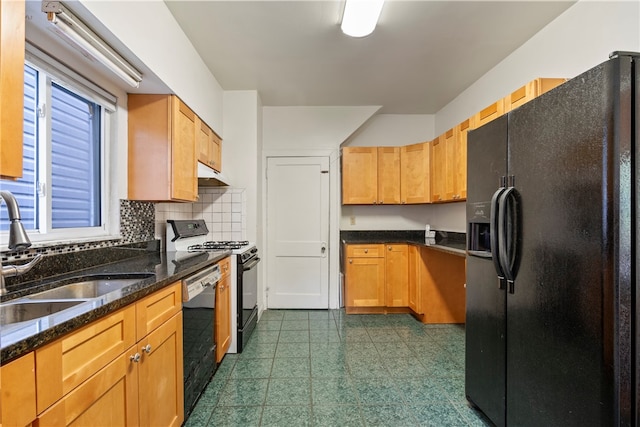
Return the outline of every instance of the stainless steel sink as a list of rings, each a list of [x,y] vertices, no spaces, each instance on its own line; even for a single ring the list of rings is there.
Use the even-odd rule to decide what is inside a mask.
[[[41,292],[27,296],[26,298],[32,300],[56,300],[87,299],[96,298],[131,285],[151,276],[151,273],[146,275],[140,275],[133,278],[89,278],[91,279],[71,283],[57,287]]]
[[[47,316],[64,310],[84,302],[86,300],[77,300],[73,301],[39,301],[27,302],[23,301],[15,303],[10,303],[0,304],[0,325],[6,325],[35,319]]]

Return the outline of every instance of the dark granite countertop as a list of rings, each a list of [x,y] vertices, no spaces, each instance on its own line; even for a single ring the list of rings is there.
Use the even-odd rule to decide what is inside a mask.
[[[170,252],[166,253],[155,250],[145,250],[129,251],[129,257],[115,256],[116,261],[108,262],[109,257],[104,258],[104,251],[98,249],[96,253],[103,263],[53,276],[49,279],[35,273],[36,280],[21,284],[14,283],[8,289],[9,293],[1,299],[5,302],[18,302],[27,295],[49,289],[55,286],[73,282],[84,276],[92,275],[127,274],[137,274],[146,273],[151,275],[130,285],[97,298],[89,300],[57,313],[37,319],[7,325],[0,327],[0,359],[3,364],[43,345],[63,335],[125,306],[153,292],[184,278],[189,275],[230,255],[232,251],[218,251],[194,254],[184,257],[185,253]]]
[[[371,230],[369,231],[340,231],[341,242],[349,244],[386,243],[405,243],[423,246],[460,256],[466,256],[466,237],[465,233],[450,232],[444,231],[436,231],[435,238],[425,241],[425,230]]]

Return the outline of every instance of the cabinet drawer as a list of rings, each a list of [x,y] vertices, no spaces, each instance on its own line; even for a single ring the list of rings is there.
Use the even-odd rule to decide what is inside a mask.
[[[37,392],[37,402],[38,414],[43,411],[112,361],[135,343],[135,306],[129,306],[91,324],[84,327],[41,348],[36,350]]]
[[[182,301],[181,292],[182,286],[181,282],[177,282],[144,298],[136,303],[136,320],[137,324],[136,329],[137,339],[140,339],[161,325],[182,309]]]
[[[230,268],[231,258],[227,257],[218,262],[219,267],[220,265],[220,270],[222,278],[226,277],[230,275]]]
[[[371,257],[373,258],[384,257],[384,244],[375,244],[371,245],[369,244],[365,245],[361,244],[357,244],[355,245],[347,245],[346,253],[347,257]]]

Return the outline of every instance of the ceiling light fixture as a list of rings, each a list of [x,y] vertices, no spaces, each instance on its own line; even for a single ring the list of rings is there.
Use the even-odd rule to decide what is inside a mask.
[[[344,33],[352,37],[363,37],[372,33],[375,28],[383,6],[384,0],[345,0],[345,5],[342,18],[341,28]]]
[[[97,60],[132,87],[137,88],[142,80],[142,74],[112,48],[99,36],[58,1],[43,1],[42,6],[42,10],[47,13],[47,20],[52,23],[54,32],[63,38],[79,50],[82,54],[90,59]]]

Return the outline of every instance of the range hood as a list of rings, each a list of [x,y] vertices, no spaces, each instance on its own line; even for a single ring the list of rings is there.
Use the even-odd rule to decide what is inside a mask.
[[[198,186],[230,186],[229,182],[225,176],[211,168],[199,162],[197,163],[198,169],[197,173],[198,175]]]

